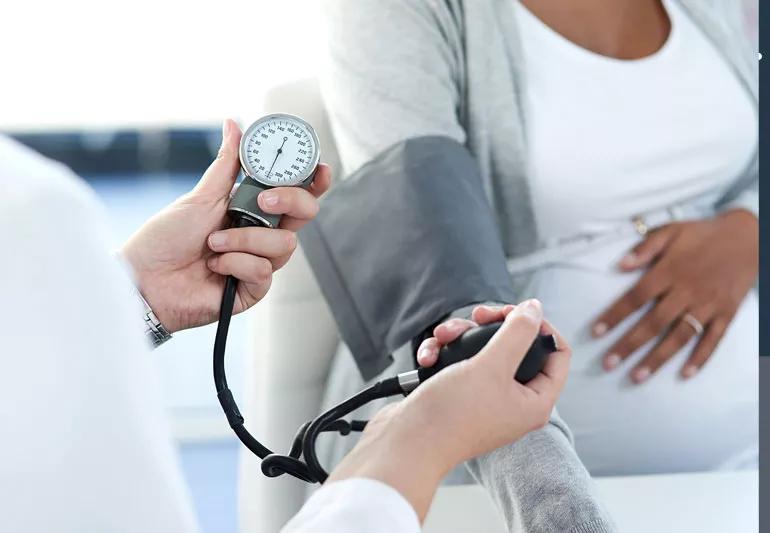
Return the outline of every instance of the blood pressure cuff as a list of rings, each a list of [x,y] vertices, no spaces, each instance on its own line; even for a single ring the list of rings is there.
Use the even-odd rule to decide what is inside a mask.
[[[299,234],[303,248],[323,293],[329,304],[343,339],[349,347],[364,378],[369,379],[379,374],[392,362],[392,353],[448,314],[471,303],[491,301],[512,302],[514,297],[497,223],[484,191],[476,161],[464,146],[446,137],[420,137],[397,144],[334,187],[322,201],[319,216]]]

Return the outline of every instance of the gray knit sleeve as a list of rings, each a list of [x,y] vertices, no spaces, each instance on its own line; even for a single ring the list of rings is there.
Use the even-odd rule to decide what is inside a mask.
[[[555,410],[550,421],[545,427],[529,434],[515,442],[469,461],[467,465],[475,479],[487,489],[501,511],[510,531],[537,533],[563,532],[568,533],[601,533],[614,532],[616,528],[609,514],[596,497],[593,481],[574,451],[571,432]]]
[[[575,453],[573,436],[555,408],[548,424],[543,428],[527,435],[518,441],[471,460],[466,465],[475,479],[487,489],[505,518],[509,531],[528,533],[562,532],[577,533],[609,533],[616,529],[611,517],[596,497],[593,480]],[[480,304],[473,304],[461,308],[452,313],[449,318],[470,318],[473,308]],[[483,305],[503,305],[499,302],[484,302]]]
[[[461,46],[458,30],[449,10],[441,7],[445,2],[418,0],[324,0],[322,14],[327,33],[325,62],[320,74],[321,89],[345,172],[349,174],[389,147],[412,138],[431,136],[447,137],[464,145],[465,133],[457,118],[461,100],[459,50]]]

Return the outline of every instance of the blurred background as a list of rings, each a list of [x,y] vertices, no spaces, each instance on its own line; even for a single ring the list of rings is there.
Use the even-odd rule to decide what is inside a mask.
[[[7,133],[39,151],[70,166],[94,187],[110,211],[116,246],[132,233],[146,218],[194,185],[217,151],[222,119],[232,117],[245,126],[261,115],[264,96],[275,86],[296,79],[315,77],[320,64],[322,31],[318,24],[319,1],[313,0],[222,0],[215,2],[140,0],[119,3],[101,0],[39,1],[29,0],[0,7],[0,46],[3,50],[0,108],[0,132]],[[155,358],[165,386],[165,400],[180,453],[180,458],[204,532],[228,533],[237,531],[237,447],[217,403],[210,375],[210,352],[215,330],[209,327],[179,334],[156,352]],[[235,320],[230,335],[228,369],[236,397],[242,397],[244,367],[248,353],[248,328],[260,327],[248,319]],[[756,0],[745,0],[756,16]]]
[[[3,50],[0,108],[0,129],[52,158],[65,162],[93,186],[110,211],[116,247],[153,213],[191,187],[211,161],[219,145],[222,119],[232,116],[244,126],[260,116],[263,97],[272,86],[290,80],[315,75],[319,60],[318,2],[311,0],[222,0],[215,2],[148,1],[118,2],[82,0],[32,1],[0,7],[0,46]],[[203,531],[227,533],[236,531],[236,502],[237,446],[219,408],[213,388],[210,359],[214,330],[210,327],[178,334],[154,354],[164,383],[166,404]],[[244,318],[234,321],[228,351],[228,368],[235,394],[240,398],[249,322]]]

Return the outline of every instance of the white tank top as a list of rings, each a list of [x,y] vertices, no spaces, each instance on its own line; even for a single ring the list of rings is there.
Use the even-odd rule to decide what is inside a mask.
[[[757,115],[752,99],[726,61],[675,1],[663,0],[671,22],[671,32],[665,44],[655,53],[639,60],[621,60],[603,56],[576,45],[545,24],[518,2],[516,10],[524,54],[526,78],[525,115],[532,198],[540,235],[546,241],[597,230],[597,226],[625,221],[635,216],[714,193],[714,198],[739,176],[751,160],[757,144]]]
[[[716,198],[749,164],[757,143],[757,119],[753,101],[719,53],[674,1],[663,0],[673,26],[665,46],[647,58],[630,61],[612,59],[584,50],[556,33],[517,3],[525,56],[528,90],[525,102],[526,130],[529,146],[532,198],[540,234],[546,243],[621,226],[633,217],[673,206],[700,206]],[[557,260],[523,276],[530,282],[522,292],[544,302],[547,315],[574,347],[570,377],[558,403],[559,411],[573,432],[578,453],[592,475],[610,475],[689,471],[756,464],[758,315],[756,294],[749,292],[716,351],[696,378],[683,382],[678,374],[694,346],[692,341],[642,386],[629,386],[627,372],[648,352],[655,340],[633,354],[620,370],[607,374],[600,369],[601,355],[649,309],[644,306],[601,340],[588,336],[590,321],[635,283],[642,272],[622,273],[616,269],[617,260],[642,238],[632,231],[627,236],[609,240],[570,256],[559,255]]]

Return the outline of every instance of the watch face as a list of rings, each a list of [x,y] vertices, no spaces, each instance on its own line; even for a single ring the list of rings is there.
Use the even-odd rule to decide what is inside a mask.
[[[272,186],[292,186],[301,184],[313,174],[318,163],[320,155],[318,139],[312,127],[302,119],[289,114],[273,114],[260,119],[248,128],[242,138],[240,148],[241,164],[246,174],[265,185]]]

